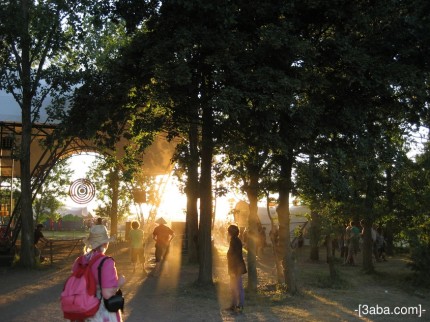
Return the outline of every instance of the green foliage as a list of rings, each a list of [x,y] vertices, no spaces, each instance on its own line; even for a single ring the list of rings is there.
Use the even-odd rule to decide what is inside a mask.
[[[67,160],[62,160],[57,163],[50,172],[43,184],[40,188],[33,202],[34,215],[36,222],[42,222],[47,219],[51,219],[55,221],[59,219],[58,209],[62,207],[66,198],[68,195],[68,189],[73,171],[68,167],[70,166]]]
[[[317,53],[318,60],[313,60],[311,55],[304,63],[310,63],[314,69],[310,70],[321,82],[308,92],[302,103],[321,107],[321,118],[316,120],[317,137],[303,146],[303,157],[297,168],[297,192],[312,208],[339,221],[345,221],[352,217],[366,218],[372,221],[381,220],[388,214],[393,214],[396,199],[393,195],[394,183],[401,183],[400,176],[405,163],[405,133],[410,129],[405,120],[416,119],[419,108],[411,108],[412,98],[399,100],[399,96],[411,94],[411,82],[417,87],[413,89],[420,93],[425,77],[421,72],[414,72],[418,66],[406,57],[410,51],[407,44],[411,41],[409,32],[399,26],[421,29],[418,25],[412,26],[410,20],[406,23],[404,14],[400,15],[398,6],[389,1],[370,5],[356,2],[345,3],[334,10],[329,10],[332,3],[320,1],[308,6],[305,2],[296,7],[297,18],[306,24],[314,10],[325,12],[323,20],[316,19],[309,23],[307,30],[310,37],[319,36],[319,46],[314,48]],[[409,6],[411,3],[402,3],[402,9],[409,13],[411,17],[420,16],[417,10]],[[392,59],[403,54],[405,59]],[[394,41],[395,37],[401,42]]]
[[[426,243],[423,233],[425,230],[424,225],[428,217],[430,204],[429,193],[430,193],[429,170],[429,154],[428,143],[426,143],[425,148],[422,154],[416,156],[414,161],[404,157],[398,157],[390,172],[387,172],[391,183],[387,192],[386,199],[382,200],[383,205],[385,209],[392,209],[392,212],[386,212],[381,218],[380,223],[389,226],[399,242],[403,241],[409,244],[410,240],[418,247]]]
[[[86,33],[82,18],[91,6],[91,1],[53,2],[28,1],[21,7],[13,1],[8,1],[0,3],[0,15],[5,17],[0,24],[0,29],[2,33],[2,44],[0,48],[0,56],[5,58],[0,71],[0,88],[5,89],[8,93],[12,93],[15,99],[22,109],[31,109],[32,116],[31,121],[39,120],[41,108],[48,96],[53,97],[52,106],[64,110],[65,102],[64,98],[70,90],[79,80],[76,71],[80,68],[79,64],[84,60],[78,60],[79,54],[84,50],[85,46],[81,46],[81,36]],[[30,101],[25,101],[23,93],[28,91],[30,95]],[[57,116],[62,113],[58,110]],[[30,102],[31,106],[25,106]]]
[[[105,217],[111,216],[113,191],[112,185],[115,184],[114,180],[118,179],[119,184],[118,197],[118,205],[117,214],[119,219],[129,214],[129,206],[133,204],[131,183],[124,180],[123,173],[120,169],[116,160],[111,157],[107,157],[103,158],[97,158],[92,165],[87,175],[96,187],[97,195],[97,199],[99,203],[98,207],[95,211],[98,216]]]
[[[71,214],[67,214],[62,217],[63,222],[64,221],[69,222],[82,222],[82,217]]]
[[[413,282],[418,285],[430,287],[430,277],[428,273],[430,269],[430,216],[426,216],[423,218],[414,218],[413,222],[414,226],[409,231],[410,255],[411,261],[412,261],[409,265],[414,272],[413,278]]]

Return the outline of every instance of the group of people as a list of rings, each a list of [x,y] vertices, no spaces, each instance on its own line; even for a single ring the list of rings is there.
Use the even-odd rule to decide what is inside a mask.
[[[342,249],[341,253],[344,258],[344,265],[355,265],[355,258],[357,254],[360,250],[360,242],[364,235],[364,221],[359,222],[351,221],[346,228],[341,240],[342,244],[340,246]],[[385,250],[386,242],[383,233],[382,228],[375,225],[371,226],[372,250],[373,256],[376,262],[386,261]]]
[[[76,272],[83,263],[91,263],[91,271],[97,284],[101,286],[98,290],[101,298],[108,299],[116,294],[126,281],[124,275],[118,274],[114,259],[110,256],[104,261],[100,272],[98,272],[98,267],[104,257],[109,245],[113,238],[109,236],[107,229],[104,224],[97,224],[91,227],[88,237],[84,238],[84,255],[77,258],[72,267],[72,272]],[[227,254],[228,272],[230,278],[231,300],[231,304],[226,310],[237,313],[242,312],[244,304],[244,291],[242,279],[242,275],[248,272],[247,270],[242,251],[242,243],[239,237],[239,229],[237,225],[229,225],[227,230],[229,238],[229,246]],[[155,222],[159,225],[153,230],[152,237],[155,242],[155,258],[156,264],[153,270],[154,276],[158,276],[169,252],[169,245],[175,235],[172,229],[165,225],[168,223],[162,218],[160,218]],[[131,225],[130,238],[130,254],[134,273],[139,262],[142,270],[145,273],[144,232],[141,230],[138,222],[134,221]],[[122,322],[121,311],[111,312],[105,307],[104,301],[100,301],[100,306],[96,314],[92,317],[85,319],[86,322],[98,322],[104,321]],[[42,225],[38,225],[35,232],[39,239],[45,238],[41,232]],[[101,283],[99,280],[99,275],[101,278]]]
[[[91,227],[88,237],[84,238],[84,255],[77,258],[72,267],[72,272],[78,271],[80,265],[91,262],[91,273],[92,273],[97,285],[101,285],[101,289],[98,290],[100,294],[100,298],[108,299],[115,295],[121,287],[126,281],[124,275],[119,275],[113,258],[109,257],[103,263],[99,273],[98,268],[105,255],[110,243],[113,239],[109,235],[106,226],[99,222]],[[174,232],[169,227],[165,226],[166,222],[163,218],[157,220],[158,225],[153,232],[153,237],[156,249],[155,253],[156,261],[156,268],[164,261],[168,253],[169,245],[174,236]],[[130,239],[130,254],[134,273],[136,270],[137,263],[140,263],[142,270],[145,274],[144,232],[139,228],[140,224],[136,221],[131,224]],[[106,307],[104,301],[101,301],[99,308],[95,315],[84,320],[87,322],[118,322],[122,321],[121,311],[111,312]],[[101,281],[98,280],[101,276]]]
[[[171,242],[175,236],[174,231],[166,225],[167,223],[162,217],[155,221],[159,225],[153,230],[152,237],[155,242],[155,262],[156,264],[152,272],[152,276],[159,276],[164,265],[166,265],[166,259],[169,252],[169,247]],[[133,267],[133,272],[135,272],[137,264],[139,263],[144,274],[146,275],[145,264],[145,247],[144,232],[139,228],[140,226],[139,222],[134,221],[130,224],[132,229],[129,236],[130,240],[130,248],[131,260]]]
[[[239,227],[236,225],[229,225],[227,229],[229,244],[227,255],[228,269],[228,273],[230,277],[231,304],[226,310],[237,313],[242,312],[244,304],[244,291],[242,279],[242,275],[247,273],[246,265],[243,256],[242,250],[243,246],[239,234]],[[153,231],[152,237],[155,242],[155,260],[156,264],[152,272],[152,276],[158,276],[166,264],[166,258],[169,252],[169,245],[175,235],[172,229],[166,226],[167,222],[163,218],[159,218],[156,222],[158,225]],[[132,229],[130,235],[131,259],[133,266],[133,272],[135,271],[138,260],[142,266],[142,269],[146,274],[144,266],[145,261],[144,250],[144,236],[143,232],[139,227],[139,223],[135,221],[131,223]]]

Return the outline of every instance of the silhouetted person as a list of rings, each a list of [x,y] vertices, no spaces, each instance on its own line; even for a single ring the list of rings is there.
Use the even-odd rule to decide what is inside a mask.
[[[243,259],[242,248],[242,243],[239,237],[239,228],[235,225],[230,225],[227,230],[228,230],[229,240],[230,238],[229,248],[227,253],[228,271],[230,278],[231,301],[231,306],[227,310],[233,311],[238,313],[242,312],[244,304],[244,292],[242,280],[242,275],[247,273],[246,265]]]
[[[43,224],[38,224],[34,232],[34,242],[35,256],[41,261],[39,262],[43,262],[46,259],[41,255],[41,251],[43,247],[44,246],[40,244],[42,243],[45,244],[49,242],[49,240],[43,236],[42,229],[44,228]]]
[[[173,230],[166,226],[167,223],[162,217],[155,221],[158,225],[153,232],[153,239],[155,242],[155,255],[156,265],[154,269],[154,273],[151,275],[158,276],[161,270],[161,266],[166,260],[169,251],[170,241],[175,237]]]

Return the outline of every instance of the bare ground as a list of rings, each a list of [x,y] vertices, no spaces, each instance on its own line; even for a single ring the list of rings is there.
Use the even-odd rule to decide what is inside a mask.
[[[324,260],[324,250],[320,252],[321,261],[311,262],[306,247],[297,252],[296,271],[300,293],[295,296],[287,295],[276,286],[271,252],[268,247],[258,264],[259,290],[257,295],[246,294],[244,314],[235,315],[222,311],[229,303],[228,278],[225,259],[225,247],[219,246],[214,266],[214,286],[201,287],[195,284],[198,274],[198,266],[181,263],[180,251],[173,251],[168,267],[168,275],[159,277],[145,277],[141,271],[133,273],[127,249],[119,245],[112,245],[109,250],[116,261],[119,272],[126,276],[127,282],[122,289],[126,299],[124,321],[315,321],[430,321],[430,290],[413,287],[406,280],[410,273],[404,256],[393,257],[382,263],[375,263],[377,273],[372,275],[363,274],[359,266],[354,267],[336,266],[342,279],[333,286],[328,277],[328,267]],[[53,264],[45,263],[37,270],[26,270],[18,268],[0,268],[0,321],[15,321],[64,321],[59,304],[59,297],[63,284],[69,273],[71,265],[79,250],[77,249],[68,257],[70,247],[61,255],[56,253]],[[421,318],[417,316],[420,312],[412,312],[402,315],[386,315],[388,309],[415,307],[421,306]],[[147,271],[153,268],[152,256],[148,256]]]

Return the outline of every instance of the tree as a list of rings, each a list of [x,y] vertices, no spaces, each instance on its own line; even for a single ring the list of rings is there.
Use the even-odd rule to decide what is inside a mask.
[[[260,184],[261,180],[268,174],[271,165],[270,158],[270,138],[271,134],[266,126],[271,123],[264,118],[265,114],[258,112],[258,107],[250,106],[241,106],[237,104],[237,109],[241,108],[240,118],[230,117],[228,124],[224,123],[225,129],[230,129],[223,134],[222,140],[224,144],[220,151],[225,156],[221,161],[224,165],[224,170],[229,177],[240,186],[241,190],[247,195],[249,203],[249,212],[247,228],[247,239],[248,281],[248,289],[252,292],[256,292],[258,283],[257,280],[257,260],[256,262],[258,240],[259,236],[258,231],[259,224],[258,211],[258,201],[261,197],[263,190]]]
[[[177,155],[186,157],[182,163],[187,171],[188,221],[188,229],[193,230],[197,219],[196,206],[197,197],[200,197],[200,219],[198,236],[199,266],[199,274],[198,281],[202,284],[212,284],[212,248],[211,237],[212,215],[212,162],[214,145],[214,135],[217,125],[216,116],[218,112],[215,99],[221,85],[218,76],[221,52],[225,35],[224,22],[230,20],[229,11],[217,5],[199,1],[184,3],[174,2],[164,2],[145,22],[145,29],[138,33],[124,56],[124,62],[137,67],[128,69],[131,79],[135,81],[136,87],[147,95],[146,100],[153,107],[163,108],[168,120],[160,126],[174,135],[179,135],[187,141],[189,146]],[[200,179],[196,176],[198,164],[200,167]],[[188,231],[193,235],[193,231]]]
[[[176,173],[179,178],[182,178],[184,173],[186,174],[186,181],[184,191],[187,196],[186,217],[186,229],[187,239],[188,261],[191,263],[198,263],[198,209],[197,204],[199,196],[199,166],[200,162],[199,151],[199,131],[198,126],[195,122],[190,125],[187,141],[177,147],[176,157],[172,160],[176,162],[177,166]]]
[[[101,217],[109,217],[111,221],[111,235],[117,236],[118,219],[123,218],[129,213],[131,204],[133,203],[133,199],[131,183],[124,180],[123,171],[121,171],[117,162],[111,157],[102,158],[96,159],[88,174],[88,176],[94,184],[96,188],[99,204],[95,212]]]
[[[0,27],[2,34],[1,39],[0,56],[4,60],[0,72],[0,88],[11,94],[20,106],[22,114],[22,137],[19,157],[21,172],[21,196],[20,203],[22,226],[20,263],[26,267],[33,267],[35,263],[33,251],[33,225],[30,157],[30,145],[33,122],[40,121],[41,109],[48,96],[53,97],[53,103],[59,106],[65,103],[61,96],[69,91],[71,86],[78,81],[74,76],[75,66],[68,55],[72,49],[78,49],[79,39],[83,32],[80,21],[87,5],[86,1],[50,1],[46,2],[24,0],[20,1],[3,1],[0,5],[0,16],[7,18],[1,20]]]
[[[69,192],[65,188],[69,184],[73,170],[69,169],[69,165],[66,158],[66,160],[62,160],[56,164],[47,177],[33,202],[35,217],[35,222],[42,222],[47,219],[51,219],[58,220],[58,209],[65,204],[61,200],[66,198]]]
[[[312,8],[302,4],[296,7],[294,17],[306,25],[315,9],[321,19],[317,19],[304,28],[304,34],[314,46],[312,55],[303,60],[303,66],[320,79],[320,84],[306,92],[307,104],[324,107],[316,127],[318,131],[308,145],[309,160],[315,156],[321,155],[320,165],[327,168],[331,186],[326,186],[326,190],[334,193],[343,200],[352,215],[365,220],[364,234],[363,267],[366,271],[373,272],[370,227],[375,220],[381,217],[381,208],[379,202],[384,190],[384,176],[388,165],[393,162],[396,148],[401,147],[401,139],[408,129],[408,122],[415,123],[422,104],[422,89],[426,79],[425,72],[419,70],[419,64],[416,58],[417,52],[409,50],[414,33],[419,31],[421,27],[405,17],[404,13],[408,11],[409,17],[417,17],[414,1],[402,3],[402,8],[390,1],[384,3],[372,4],[358,2],[346,3],[335,10],[329,10],[333,4],[326,2],[317,2]],[[335,156],[342,156],[341,160],[343,164],[335,160]],[[336,192],[334,188],[343,188]],[[333,153],[330,157],[326,152]]]

